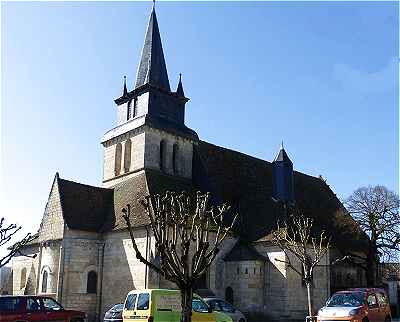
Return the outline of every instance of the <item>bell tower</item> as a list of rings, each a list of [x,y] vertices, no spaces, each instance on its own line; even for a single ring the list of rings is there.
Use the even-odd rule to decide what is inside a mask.
[[[122,93],[115,101],[117,108],[117,126],[104,134],[101,142],[104,148],[103,186],[109,187],[133,176],[140,171],[150,170],[159,171],[165,174],[188,178],[192,177],[192,163],[193,145],[199,140],[196,132],[185,126],[185,106],[189,100],[184,94],[181,76],[180,76],[176,92],[171,91],[162,45],[154,4],[150,16],[133,89],[129,91],[125,77]]]

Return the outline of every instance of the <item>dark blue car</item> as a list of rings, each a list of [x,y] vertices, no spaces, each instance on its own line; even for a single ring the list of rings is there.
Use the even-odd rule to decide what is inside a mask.
[[[105,313],[104,320],[102,321],[107,322],[123,322],[122,313],[124,305],[120,303],[115,305]]]

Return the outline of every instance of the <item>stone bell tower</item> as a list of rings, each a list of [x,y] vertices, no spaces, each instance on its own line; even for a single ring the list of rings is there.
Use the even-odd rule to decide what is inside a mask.
[[[152,170],[166,174],[190,179],[192,175],[192,164],[193,146],[198,140],[198,134],[184,125],[185,106],[189,99],[185,97],[181,78],[180,76],[176,92],[171,91],[169,81],[155,9],[153,3],[135,82],[134,89],[129,92],[125,78],[122,95],[115,100],[117,107],[117,126],[105,133],[101,142],[104,148],[103,186],[110,187],[133,176],[141,171]]]

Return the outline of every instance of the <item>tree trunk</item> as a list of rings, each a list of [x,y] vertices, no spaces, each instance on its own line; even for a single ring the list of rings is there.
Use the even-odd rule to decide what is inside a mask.
[[[310,317],[313,316],[313,306],[312,299],[311,288],[311,284],[308,280],[306,283],[307,290],[308,306],[308,314]]]
[[[191,322],[192,312],[192,304],[193,292],[192,287],[185,287],[180,290],[181,292],[182,304],[181,322]]]
[[[375,254],[373,250],[371,248],[367,254],[366,273],[367,287],[375,287],[376,285],[376,271],[377,271]]]

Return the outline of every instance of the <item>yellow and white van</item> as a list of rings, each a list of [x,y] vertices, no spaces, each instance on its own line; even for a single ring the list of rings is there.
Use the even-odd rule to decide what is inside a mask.
[[[179,290],[159,289],[146,289],[142,290],[135,290],[128,293],[124,305],[123,314],[122,314],[124,322],[179,322],[181,315],[181,298]],[[194,293],[193,298],[192,307],[193,311],[192,316],[192,322],[232,322],[232,319],[224,313],[212,311],[210,307],[198,296]]]

